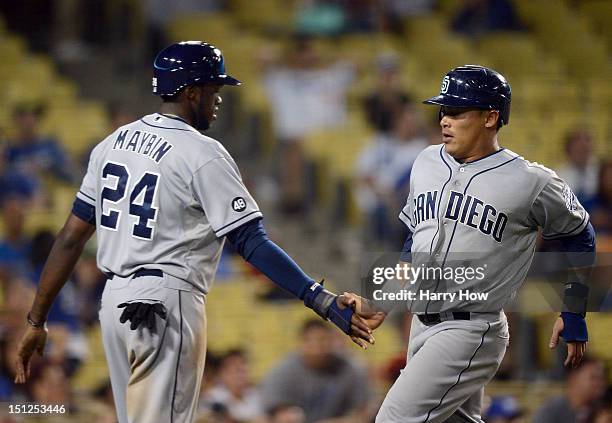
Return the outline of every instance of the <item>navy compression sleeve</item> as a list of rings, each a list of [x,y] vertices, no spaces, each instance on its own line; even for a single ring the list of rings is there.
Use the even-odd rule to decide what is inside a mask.
[[[565,285],[563,303],[564,307],[563,311],[578,314],[583,316],[586,314],[591,268],[595,262],[595,252],[596,248],[595,237],[595,233],[593,227],[590,222],[579,234],[569,237],[560,238],[561,246],[566,255],[568,266],[568,279]]]
[[[574,267],[581,267],[594,265],[595,260],[595,252],[596,248],[595,231],[590,221],[585,228],[578,234],[574,236],[559,238],[563,250],[567,253],[570,263]]]
[[[238,254],[278,285],[303,300],[306,290],[316,282],[306,275],[303,271],[284,251],[268,238],[261,219],[256,219],[242,225],[227,234],[227,239],[235,248]]]

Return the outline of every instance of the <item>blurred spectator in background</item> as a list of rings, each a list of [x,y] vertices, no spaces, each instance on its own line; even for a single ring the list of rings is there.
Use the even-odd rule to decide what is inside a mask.
[[[138,117],[128,108],[123,105],[124,104],[111,102],[106,107],[109,119],[109,130],[114,131],[120,127],[137,120]],[[80,167],[81,165],[81,171],[80,175],[85,175],[90,158],[91,152],[96,145],[101,142],[101,139],[95,139],[90,141],[91,143],[89,147],[83,152],[79,159]]]
[[[591,221],[596,231],[600,234],[612,235],[612,161],[607,160],[600,165],[598,184],[598,190],[591,200],[585,202],[585,206],[588,210],[590,215]]]
[[[28,280],[22,278],[4,274],[4,278],[0,300],[0,331],[5,330],[12,331],[17,327],[21,327],[28,308],[34,298],[35,292]]]
[[[485,414],[487,423],[521,423],[525,420],[521,419],[524,414],[515,398],[511,396],[500,396],[498,397],[493,397],[490,405]]]
[[[378,71],[376,84],[373,90],[364,99],[364,108],[367,121],[377,132],[387,135],[393,130],[394,123],[404,106],[410,101],[410,97],[402,88],[400,83],[398,58],[396,54],[390,53],[383,53],[377,57],[377,65]]]
[[[42,197],[42,193],[36,179],[21,173],[14,169],[8,167],[5,160],[6,154],[0,152],[0,204],[10,197],[17,197],[29,202],[32,206],[38,203],[43,204]]]
[[[264,412],[258,391],[254,388],[252,383],[247,355],[245,350],[240,349],[233,349],[224,354],[220,360],[216,382],[213,388],[207,391],[205,395],[201,400],[204,403],[202,408],[212,410],[222,405],[232,420],[239,422],[250,422],[264,417]]]
[[[404,29],[404,23],[411,17],[431,14],[438,0],[412,0],[408,1],[404,0],[381,0],[378,4],[382,11],[382,19],[383,17],[382,29],[390,31],[397,34],[402,34]]]
[[[97,267],[96,256],[96,246],[90,241],[85,247],[81,257],[77,263],[73,277],[78,293],[78,306],[77,313],[80,323],[86,328],[99,324],[98,313],[103,292],[107,278]]]
[[[64,369],[59,364],[44,360],[32,363],[30,377],[26,386],[29,396],[29,400],[37,404],[53,404],[64,405],[67,413],[74,411],[72,403],[72,393],[68,377]]]
[[[612,387],[609,386],[600,405],[594,413],[592,420],[593,423],[612,423]]]
[[[582,129],[578,129],[567,134],[565,141],[565,150],[567,161],[564,165],[557,169],[558,174],[573,190],[581,204],[589,204],[592,200],[598,190],[599,163],[593,152],[593,143],[591,134],[587,131]]]
[[[301,343],[299,351],[291,354],[279,364],[266,376],[261,385],[264,404],[269,409],[282,404],[295,404],[304,410],[307,422],[312,422],[343,417],[351,421],[360,421],[367,418],[364,414],[371,398],[369,379],[365,370],[360,367],[345,355],[339,353],[335,350],[334,333],[331,327],[321,320],[307,320],[300,333]]]
[[[84,336],[79,318],[79,307],[82,301],[75,283],[71,278],[64,286],[58,294],[48,314],[47,323],[51,326],[49,338],[51,340],[52,354],[65,369],[70,377],[75,372],[86,357],[88,352],[87,342]],[[43,268],[55,240],[55,236],[49,230],[40,230],[32,237],[32,247],[29,254],[29,259],[31,268],[29,276],[32,285],[38,285]],[[53,336],[57,336],[55,342],[53,344]],[[95,309],[99,308],[97,303]]]
[[[364,225],[365,235],[365,245],[395,248],[399,248],[403,239],[404,234],[397,218],[397,210],[401,209],[401,204],[406,198],[410,172],[413,162],[421,151],[428,146],[420,116],[412,105],[404,105],[402,109],[398,110],[391,134],[378,133],[360,155],[357,162],[357,202],[366,216],[369,225]]]
[[[22,387],[13,383],[16,374],[15,363],[17,359],[18,347],[20,339],[23,334],[21,330],[9,330],[9,328],[3,328],[0,337],[0,402],[26,400]]]
[[[110,103],[107,108],[110,121],[110,130],[114,130],[118,128],[134,121],[138,118],[130,109],[126,108],[123,104],[119,103]]]
[[[145,56],[149,65],[148,61],[153,59],[159,51],[177,40],[169,40],[166,30],[170,23],[179,17],[193,15],[198,13],[213,12],[218,11],[225,2],[222,0],[183,0],[179,1],[155,0],[143,0],[140,9],[144,15],[145,20],[148,27],[146,39],[148,44]]]
[[[581,423],[590,421],[606,390],[606,370],[603,360],[591,357],[585,357],[578,368],[568,370],[565,395],[552,398],[542,405],[536,412],[533,419],[533,423]]]
[[[4,235],[0,242],[0,266],[2,270],[9,274],[25,276],[28,272],[29,267],[28,258],[30,252],[31,244],[25,233],[25,222],[27,210],[26,203],[21,197],[13,196],[6,199],[1,203],[3,230]]]
[[[275,134],[280,143],[281,155],[280,163],[281,173],[282,209],[288,213],[301,213],[306,205],[304,200],[305,184],[305,163],[302,144],[305,137],[311,133],[322,129],[340,126],[345,122],[347,111],[346,104],[348,87],[353,77],[353,67],[346,63],[332,63],[322,62],[311,39],[299,36],[292,44],[290,53],[284,63],[274,64],[270,63],[264,75],[264,81],[272,111]]]
[[[66,152],[54,138],[39,135],[40,122],[44,112],[44,107],[39,104],[27,104],[23,103],[16,107],[13,114],[15,125],[15,137],[9,141],[5,154],[7,165],[21,174],[39,178],[51,176],[61,181],[70,183],[74,180],[68,160]]]
[[[476,37],[488,33],[498,31],[521,30],[523,27],[516,14],[510,0],[465,0],[462,7],[452,19],[452,29],[457,32],[470,36]]]
[[[330,36],[337,35],[343,32],[347,23],[345,11],[338,2],[330,0],[301,0],[297,2],[295,21],[295,31],[300,34],[311,36]]]
[[[306,417],[303,410],[297,406],[285,404],[282,404],[277,406],[273,407],[268,411],[268,415],[269,423],[306,423]]]
[[[379,29],[381,23],[379,9],[381,7],[379,0],[342,0],[338,2],[343,8],[346,18],[345,32],[356,32],[375,31]]]

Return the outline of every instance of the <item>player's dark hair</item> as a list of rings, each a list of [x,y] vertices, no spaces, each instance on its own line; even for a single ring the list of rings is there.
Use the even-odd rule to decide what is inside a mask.
[[[318,328],[327,330],[329,328],[328,327],[323,320],[317,319],[307,319],[303,324],[301,328],[300,333],[303,335],[312,329],[316,329]]]
[[[566,153],[569,153],[570,146],[574,143],[577,138],[585,134],[589,139],[592,139],[591,134],[587,129],[581,128],[576,128],[566,133],[564,140],[564,149]]]
[[[228,350],[224,353],[218,358],[219,368],[223,367],[229,359],[234,358],[241,358],[245,360],[249,357],[245,349],[241,348],[233,348]]]

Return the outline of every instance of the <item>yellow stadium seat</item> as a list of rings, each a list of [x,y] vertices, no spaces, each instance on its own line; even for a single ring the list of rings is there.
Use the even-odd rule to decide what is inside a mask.
[[[72,154],[76,157],[80,156],[94,144],[100,142],[108,133],[108,119],[105,108],[100,104],[93,102],[80,102],[77,104],[64,107],[53,107],[45,116],[41,130],[45,133],[56,136],[67,149]]]
[[[288,0],[260,0],[256,1],[248,0],[230,0],[230,5],[234,15],[240,24],[253,28],[260,31],[283,31],[288,32],[293,28],[295,15],[294,1]]]
[[[191,15],[176,17],[166,28],[166,32],[170,39],[174,42],[190,40],[203,40],[212,43],[222,43],[238,32],[231,16],[225,13],[197,13]]]

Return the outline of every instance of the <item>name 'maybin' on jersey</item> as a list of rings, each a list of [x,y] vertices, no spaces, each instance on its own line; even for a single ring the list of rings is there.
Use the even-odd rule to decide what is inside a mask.
[[[113,146],[113,149],[118,150],[131,151],[149,158],[157,163],[172,149],[173,145],[157,134],[145,131],[127,129],[119,132]]]
[[[493,206],[488,204],[476,197],[455,191],[451,191],[446,209],[444,213],[444,218],[453,221],[459,222],[467,226],[478,230],[482,233],[492,237],[496,242],[501,242],[508,219],[507,214],[500,212]],[[416,226],[423,221],[436,218],[439,211],[435,209],[439,206],[438,197],[438,191],[428,191],[419,194],[413,199],[412,220]]]

